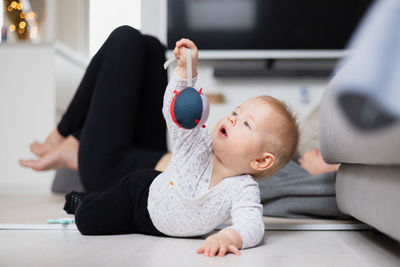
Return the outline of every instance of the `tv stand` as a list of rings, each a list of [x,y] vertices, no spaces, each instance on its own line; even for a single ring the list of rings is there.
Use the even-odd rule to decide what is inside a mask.
[[[292,66],[286,62],[286,64],[277,64],[279,60],[277,59],[266,59],[265,62],[264,67],[254,68],[241,68],[239,63],[237,68],[227,67],[216,67],[214,70],[214,77],[224,78],[243,77],[322,77],[329,77],[334,69],[334,64],[325,64],[318,66],[318,64],[314,64],[310,68],[310,61],[308,61],[308,64],[303,64],[297,60]]]

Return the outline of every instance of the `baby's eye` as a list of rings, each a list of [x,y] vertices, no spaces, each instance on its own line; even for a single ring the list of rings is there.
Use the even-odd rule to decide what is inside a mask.
[[[244,121],[245,128],[246,127],[248,127],[250,130],[251,128],[247,121]]]
[[[239,115],[235,112],[232,112],[233,117],[234,116],[235,116]]]

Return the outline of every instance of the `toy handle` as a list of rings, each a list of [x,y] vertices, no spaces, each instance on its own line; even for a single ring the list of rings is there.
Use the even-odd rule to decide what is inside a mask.
[[[188,87],[192,87],[193,86],[192,75],[192,64],[191,53],[191,49],[185,48],[186,50],[187,69],[188,83]],[[169,59],[164,63],[164,69],[167,69],[169,65],[175,61],[176,59],[177,58],[173,57]]]
[[[192,68],[191,49],[186,48],[186,52],[187,68],[188,83],[188,87],[192,87],[193,86],[192,77]]]

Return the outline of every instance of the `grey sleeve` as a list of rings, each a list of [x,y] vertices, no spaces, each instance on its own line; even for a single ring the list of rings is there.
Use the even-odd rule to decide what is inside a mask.
[[[318,175],[311,175],[294,160],[291,160],[287,165],[273,176],[259,181],[259,185],[261,196],[261,202],[263,205],[263,215],[268,216],[294,218],[325,218],[346,219],[350,217],[341,213],[338,209],[336,201],[335,186],[336,172],[334,172]]]

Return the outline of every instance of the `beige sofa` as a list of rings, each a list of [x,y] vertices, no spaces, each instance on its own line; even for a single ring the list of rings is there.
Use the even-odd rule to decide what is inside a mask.
[[[360,130],[351,124],[338,102],[337,92],[332,84],[325,92],[322,98],[320,109],[320,138],[321,152],[325,161],[329,163],[341,163],[336,179],[336,193],[337,201],[340,211],[353,217],[400,241],[400,125],[400,121],[395,122],[376,130]]]

